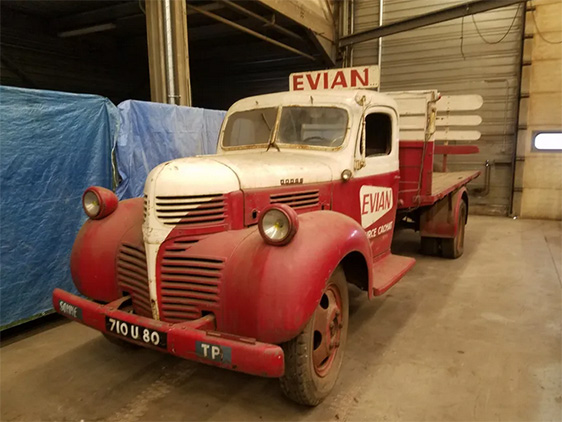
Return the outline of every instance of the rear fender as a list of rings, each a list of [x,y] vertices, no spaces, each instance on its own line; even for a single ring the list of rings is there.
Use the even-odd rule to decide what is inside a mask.
[[[221,317],[218,323],[220,330],[248,337],[256,338],[260,341],[278,344],[289,340],[299,334],[317,307],[327,280],[343,259],[350,254],[360,253],[366,262],[372,262],[370,245],[365,232],[357,222],[342,214],[330,211],[314,211],[299,216],[299,229],[294,238],[287,246],[272,246],[265,243],[259,232],[255,230],[243,240],[228,259],[224,275],[225,282],[221,294],[223,301]],[[372,279],[371,266],[367,266],[368,279]]]
[[[436,203],[421,213],[420,220],[420,233],[422,237],[454,238],[458,231],[458,216],[461,202],[465,201],[468,209],[468,197],[467,190],[464,186],[462,187]]]

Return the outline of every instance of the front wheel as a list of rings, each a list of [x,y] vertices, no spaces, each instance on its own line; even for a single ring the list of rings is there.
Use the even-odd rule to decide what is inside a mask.
[[[285,374],[280,379],[281,389],[287,397],[301,404],[315,406],[328,396],[335,384],[341,367],[347,335],[349,302],[347,282],[342,268],[338,267],[332,274],[327,282],[316,310],[302,332],[296,337],[283,345],[285,356]]]

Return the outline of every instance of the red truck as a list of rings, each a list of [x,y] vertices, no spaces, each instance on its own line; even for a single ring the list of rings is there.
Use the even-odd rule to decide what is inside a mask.
[[[119,201],[112,191],[98,187],[87,188],[81,201],[88,218],[77,236],[71,255],[71,272],[76,288],[86,299],[58,289],[53,292],[53,306],[62,315],[103,332],[110,340],[127,342],[163,351],[183,358],[264,377],[278,377],[284,394],[301,404],[318,405],[333,388],[342,362],[348,327],[348,282],[366,291],[369,300],[384,293],[414,265],[415,259],[390,253],[395,228],[401,223],[420,231],[422,252],[457,259],[462,253],[468,210],[467,184],[480,172],[433,172],[435,155],[478,152],[474,146],[436,145],[435,138],[455,136],[438,128],[456,119],[463,125],[478,123],[472,115],[463,120],[450,111],[478,109],[482,98],[468,96],[439,98],[437,91],[385,93],[349,87],[370,85],[371,68],[346,69],[339,77],[336,71],[304,74],[291,91],[241,99],[229,109],[220,132],[217,154],[172,160],[153,169],[147,178],[143,197]],[[302,90],[302,80],[316,83],[315,90]],[[474,131],[456,132],[457,138],[474,138]]]

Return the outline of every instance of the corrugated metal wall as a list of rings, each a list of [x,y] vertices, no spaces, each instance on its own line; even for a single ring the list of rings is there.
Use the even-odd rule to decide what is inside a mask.
[[[471,191],[473,211],[490,214],[508,214],[512,187],[512,160],[516,134],[521,48],[524,10],[522,4],[507,7],[476,15],[450,21],[390,36],[383,40],[381,91],[420,89],[438,89],[444,94],[481,94],[484,99],[484,106],[478,111],[484,120],[479,128],[483,136],[476,142],[480,147],[481,154],[449,157],[449,170],[479,169],[484,172],[486,159],[490,161],[490,190],[486,193],[484,174],[469,186]],[[385,0],[383,20],[385,24],[463,3],[458,0]],[[379,14],[379,0],[354,0],[355,32],[377,27]],[[377,64],[378,44],[375,40],[355,45],[353,49],[353,65]]]

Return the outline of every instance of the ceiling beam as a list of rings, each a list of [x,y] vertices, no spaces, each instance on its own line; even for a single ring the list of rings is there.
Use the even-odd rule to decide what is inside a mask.
[[[339,47],[341,48],[355,44],[391,35],[450,20],[491,10],[508,6],[519,3],[523,3],[527,0],[476,0],[425,14],[419,15],[411,18],[381,26],[376,28],[348,35],[340,38]]]
[[[275,12],[282,15],[306,29],[316,48],[320,50],[322,59],[328,67],[334,66],[336,57],[337,37],[337,32],[335,23],[332,19],[331,11],[326,11],[326,7],[330,7],[331,0],[323,2],[296,0],[256,0],[256,3],[260,3]]]
[[[275,22],[275,14],[273,14],[271,19],[268,19],[243,7],[237,3],[233,1],[227,0],[222,0],[222,3],[235,10],[239,12],[255,19],[265,24],[266,27],[270,27],[285,35],[289,36],[295,39],[302,41],[302,37],[294,32],[287,29],[280,25]]]
[[[213,40],[217,40],[227,38],[229,43],[234,42],[232,36],[245,37],[243,33],[236,29],[219,22],[213,22],[213,24],[194,26],[196,25],[190,25],[189,32],[190,42],[194,41]],[[259,29],[260,24],[251,18],[242,18],[244,19],[237,20],[236,23],[247,28],[255,30]]]
[[[289,51],[291,52],[307,58],[316,62],[316,58],[311,55],[301,51],[295,48],[266,36],[260,33],[238,24],[223,17],[207,11],[190,3],[188,5],[188,10],[192,9],[210,18],[230,26],[255,37]]]

